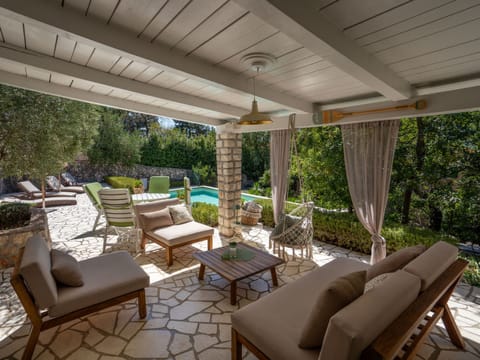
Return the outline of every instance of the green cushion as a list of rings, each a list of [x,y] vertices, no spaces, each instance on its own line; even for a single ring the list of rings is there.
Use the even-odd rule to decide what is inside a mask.
[[[149,181],[149,185],[148,192],[151,193],[167,193],[169,192],[170,184],[169,177],[167,176],[152,176]]]
[[[86,191],[93,204],[98,207],[101,207],[101,202],[98,193],[98,191],[102,189],[103,188],[101,184],[97,182],[92,182],[94,183],[89,183],[84,185]]]

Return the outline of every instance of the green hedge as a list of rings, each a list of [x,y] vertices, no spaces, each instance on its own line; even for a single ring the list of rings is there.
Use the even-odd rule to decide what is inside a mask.
[[[206,225],[214,227],[218,226],[218,208],[216,205],[199,202],[192,204],[192,215],[195,221],[202,223]]]
[[[4,230],[9,229],[21,227],[28,225],[31,217],[30,211],[31,207],[29,204],[17,203],[8,203],[0,205],[0,230]]]
[[[107,183],[114,188],[128,188],[131,194],[135,193],[134,192],[134,188],[144,187],[143,186],[143,184],[141,180],[133,178],[121,176],[109,176],[104,178],[105,182]]]

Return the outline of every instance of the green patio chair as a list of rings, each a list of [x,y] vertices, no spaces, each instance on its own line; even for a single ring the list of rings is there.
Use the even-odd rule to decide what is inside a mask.
[[[170,184],[169,176],[151,176],[149,180],[149,184],[148,191],[150,193],[167,193],[169,192]]]
[[[103,214],[103,211],[99,195],[98,196],[98,191],[102,189],[103,187],[100,183],[96,182],[92,182],[94,183],[90,183],[83,185],[84,189],[90,200],[93,206],[94,206],[98,213],[92,231],[96,231],[95,230],[98,224],[100,218]]]
[[[108,231],[112,227],[118,236],[120,236],[120,231],[125,230],[129,236],[129,232],[133,230],[135,235],[134,242],[135,240],[135,251],[138,252],[139,241],[139,237],[138,235],[139,231],[136,225],[135,215],[129,189],[123,188],[111,189],[105,188],[97,192],[100,199],[104,215],[107,223],[105,229],[103,248],[104,253],[107,245],[112,245],[107,243]]]

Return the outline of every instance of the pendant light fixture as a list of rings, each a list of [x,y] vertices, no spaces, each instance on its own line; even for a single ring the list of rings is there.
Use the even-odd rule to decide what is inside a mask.
[[[269,115],[270,114],[259,112],[258,108],[258,104],[256,100],[255,77],[262,71],[263,71],[275,61],[274,57],[270,55],[262,53],[254,53],[245,55],[242,59],[242,62],[249,64],[250,69],[256,72],[253,78],[253,98],[251,111],[241,117],[238,123],[240,125],[257,125],[270,124],[273,122]]]

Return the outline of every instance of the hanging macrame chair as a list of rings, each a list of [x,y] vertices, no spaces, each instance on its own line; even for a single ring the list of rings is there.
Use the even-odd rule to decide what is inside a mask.
[[[295,249],[301,249],[301,258],[305,249],[307,258],[312,258],[313,225],[312,218],[314,205],[313,202],[306,202],[303,193],[303,180],[300,161],[298,155],[296,143],[295,114],[292,114],[289,119],[289,128],[291,136],[290,143],[290,156],[289,161],[291,164],[294,153],[297,160],[297,166],[300,192],[302,201],[300,205],[286,215],[286,210],[288,202],[288,185],[287,185],[286,198],[283,214],[280,216],[280,220],[270,235],[270,244],[273,244],[273,252],[277,250],[279,255],[282,251],[282,257],[286,258],[285,247],[292,248],[293,258],[295,260]],[[290,171],[287,171],[287,184],[289,184],[290,180]]]

